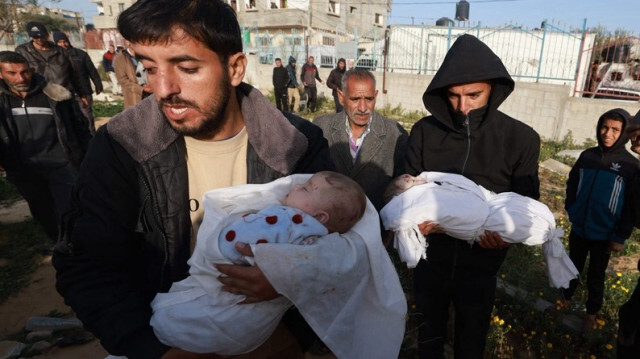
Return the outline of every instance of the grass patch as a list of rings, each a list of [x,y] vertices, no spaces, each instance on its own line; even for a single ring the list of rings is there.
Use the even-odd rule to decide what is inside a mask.
[[[20,194],[16,188],[5,178],[0,178],[0,201],[7,201],[9,204],[21,198]]]
[[[95,101],[92,106],[95,117],[111,117],[123,111],[124,109],[124,104],[123,100],[114,100],[112,101]]]
[[[41,257],[40,252],[49,242],[48,238],[41,229],[39,225],[32,220],[29,220],[24,222],[12,224],[4,224],[0,225],[0,303],[4,302],[9,296],[16,293],[30,283],[30,276],[39,267]]]

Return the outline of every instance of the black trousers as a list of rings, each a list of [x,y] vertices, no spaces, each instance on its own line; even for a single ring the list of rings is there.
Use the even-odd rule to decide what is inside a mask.
[[[640,280],[632,295],[627,302],[622,305],[619,310],[619,329],[618,338],[617,357],[620,359],[629,359],[636,358],[640,352]]]
[[[579,273],[583,272],[586,263],[587,255],[589,256],[589,264],[586,277],[588,294],[586,305],[586,312],[589,314],[596,314],[601,308],[603,304],[604,292],[605,272],[610,258],[609,241],[605,240],[591,240],[583,238],[572,231],[569,237],[569,256]],[[579,285],[580,279],[571,280],[569,289],[563,289],[563,294],[565,299],[571,299]]]
[[[305,91],[307,95],[307,108],[312,112],[316,112],[317,108],[317,88],[314,86],[305,86]]]
[[[276,107],[280,110],[290,111],[289,110],[288,99],[287,88],[285,87],[283,88],[274,88],[274,94],[276,105]]]
[[[425,359],[444,358],[444,345],[447,339],[447,324],[449,320],[449,308],[452,303],[455,315],[454,324],[455,329],[454,346],[455,358],[473,358],[482,359],[495,298],[496,278],[493,274],[468,268],[456,267],[452,272],[450,266],[443,267],[437,260],[431,261],[434,257],[428,255],[429,261],[421,260],[414,272],[416,308],[421,315],[418,336],[418,348],[419,358]]]
[[[342,111],[343,110],[343,106],[341,104],[339,100],[339,98],[337,94],[334,94],[333,96],[336,109],[336,113],[338,113]]]
[[[39,169],[28,167],[21,170],[19,176],[15,177],[9,175],[8,179],[14,184],[22,196],[27,202],[31,213],[33,217],[43,228],[48,237],[55,243],[58,237],[60,216],[67,211],[71,194],[71,190],[78,173],[76,167],[68,163],[67,165],[55,168]]]

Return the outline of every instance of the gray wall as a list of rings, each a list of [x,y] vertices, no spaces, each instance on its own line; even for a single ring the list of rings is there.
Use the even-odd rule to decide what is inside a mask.
[[[558,85],[520,82],[516,82],[515,90],[500,108],[505,113],[531,126],[545,139],[562,140],[570,130],[577,145],[588,139],[595,139],[595,126],[600,115],[610,109],[619,107],[628,110],[632,115],[640,110],[640,103],[631,101],[596,99],[573,97],[570,85]],[[383,78],[383,72],[375,72],[379,94],[376,107],[383,107],[388,104],[392,107],[399,105],[406,111],[426,111],[421,98],[423,93],[431,79],[432,75],[424,75],[389,73]],[[245,80],[265,93],[272,90],[271,78],[273,66],[258,63],[256,56],[248,55],[249,63]],[[318,85],[318,94],[331,98],[331,90],[323,85]],[[325,81],[331,69],[319,68],[320,77]],[[298,58],[297,69],[297,76],[305,60]],[[383,82],[385,82],[386,93],[383,92]]]

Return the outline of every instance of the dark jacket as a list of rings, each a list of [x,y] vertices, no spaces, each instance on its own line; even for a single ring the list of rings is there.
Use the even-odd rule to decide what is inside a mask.
[[[337,97],[337,90],[341,90],[342,82],[342,78],[346,70],[346,66],[341,70],[336,64],[336,68],[332,70],[326,82],[327,86],[332,89],[332,95]],[[340,58],[338,61],[338,65],[341,62],[346,63],[344,58]]]
[[[79,74],[74,71],[72,67],[71,61],[63,48],[52,43],[47,59],[36,49],[31,41],[16,47],[15,51],[23,56],[28,60],[30,65],[35,69],[35,72],[45,77],[48,82],[58,84],[64,87],[72,93],[77,93],[81,87]]]
[[[382,198],[383,193],[386,187],[393,178],[405,173],[404,163],[406,155],[408,136],[406,131],[398,122],[384,117],[376,112],[372,115],[370,131],[365,138],[354,164],[350,151],[348,135],[345,128],[346,116],[344,112],[323,116],[314,120],[313,123],[319,126],[323,131],[325,137],[328,141],[332,161],[336,167],[336,171],[348,176],[354,180],[364,189],[365,193],[377,210],[381,209],[384,204]]]
[[[149,324],[151,314],[150,303],[157,292],[167,292],[172,283],[187,277],[191,230],[185,140],[171,128],[158,108],[155,98],[151,97],[115,117],[98,131],[92,142],[78,180],[71,211],[66,217],[61,242],[56,248],[53,260],[57,273],[57,288],[87,328],[101,340],[101,344],[112,354],[125,355],[130,359],[145,358],[159,358],[168,348],[159,342]],[[311,173],[331,168],[327,146],[320,129],[309,122],[290,114],[277,111],[259,92],[248,85],[243,84],[236,89],[249,139],[247,154],[247,183],[265,183],[292,173]]]
[[[46,167],[46,162],[65,163],[69,162],[79,167],[91,137],[85,119],[71,93],[62,86],[46,82],[42,76],[34,74],[32,80],[33,85],[25,99],[11,92],[4,82],[0,79],[0,165],[7,171],[8,175],[14,178],[19,178],[24,167],[33,163]],[[47,105],[51,110],[55,127],[54,138],[30,138],[29,135],[35,132],[39,133],[43,132],[36,129],[20,132],[20,126],[16,123],[12,114],[12,108],[24,108],[27,113],[32,106],[42,107]],[[24,145],[33,148],[43,147],[38,145],[34,146],[34,142],[47,143],[47,153],[37,152],[30,153],[28,158],[24,158],[25,150]],[[51,143],[56,141],[62,151],[63,158],[44,158],[51,156]],[[32,111],[35,113],[29,115],[36,123],[40,122],[37,116],[51,116],[49,115],[39,115],[37,111]]]
[[[286,68],[282,66],[278,67],[274,67],[273,71],[272,80],[272,81],[274,88],[279,89],[286,89],[289,82],[289,77],[288,72]]]
[[[318,69],[315,64],[305,63],[302,67],[300,76],[302,84],[306,87],[310,86],[315,87],[316,85],[315,80],[322,81],[319,75]]]
[[[77,74],[80,80],[79,89],[76,91],[81,95],[91,95],[93,91],[91,85],[90,80],[92,81],[97,92],[103,92],[103,86],[98,72],[89,55],[84,51],[70,46],[66,51],[71,61],[72,67]]]
[[[289,81],[287,85],[288,88],[297,88],[299,85],[297,80],[296,71],[296,66],[292,64],[296,61],[294,57],[290,56],[288,61],[288,65],[286,67],[288,73],[289,79]]]
[[[584,238],[594,240],[607,240],[622,243],[629,237],[633,228],[632,217],[633,198],[631,188],[633,182],[637,176],[639,167],[638,160],[626,150],[625,146],[629,139],[625,131],[630,116],[628,112],[618,108],[606,112],[598,120],[596,135],[599,145],[582,152],[569,174],[567,184],[565,206],[572,224],[572,231]],[[616,143],[608,149],[604,147],[601,140],[600,131],[604,120],[614,117],[624,119],[622,131]]]
[[[532,128],[497,110],[500,105],[514,89],[514,83],[501,61],[484,43],[471,35],[463,35],[456,41],[447,54],[441,67],[429,85],[423,96],[425,107],[432,115],[422,119],[415,124],[410,133],[407,161],[408,172],[413,175],[426,171],[436,171],[461,174],[495,193],[512,191],[535,199],[539,198],[538,159],[540,148],[539,136]],[[438,241],[452,252],[433,254],[437,247],[430,244],[428,256],[431,260],[441,255],[447,262],[456,255],[457,251],[467,251],[470,257],[457,260],[460,265],[468,266],[473,271],[482,271],[490,275],[496,273],[506,254],[506,250],[485,250],[476,245],[472,247],[465,243],[461,244],[444,234],[429,235],[430,242]],[[491,79],[492,85],[488,106],[470,111],[467,117],[454,112],[446,96],[448,86]]]

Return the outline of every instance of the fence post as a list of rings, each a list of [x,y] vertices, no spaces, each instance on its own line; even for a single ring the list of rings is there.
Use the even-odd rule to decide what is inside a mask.
[[[452,23],[450,22],[448,22],[448,28],[447,45],[447,52],[450,49],[451,45],[452,27]]]
[[[354,58],[355,62],[354,63],[354,67],[357,67],[358,57],[359,36],[358,33],[358,26],[354,27],[354,45],[355,43],[354,50],[355,51]]]
[[[426,25],[422,24],[421,29],[420,44],[419,49],[419,53],[418,62],[419,60],[418,67],[418,74],[421,74],[422,67],[423,53],[424,34],[424,30],[425,26]]]
[[[536,78],[536,82],[539,82],[543,57],[545,43],[547,27],[547,20],[544,20],[542,23],[543,34],[541,44],[540,54],[537,73]]]
[[[580,70],[581,61],[584,54],[584,49],[586,34],[586,26],[587,20],[585,17],[583,20],[582,34],[580,47],[578,51],[578,56],[575,73],[574,82],[574,87],[573,96],[575,97],[578,87],[578,82]],[[587,72],[587,76],[589,75]]]

